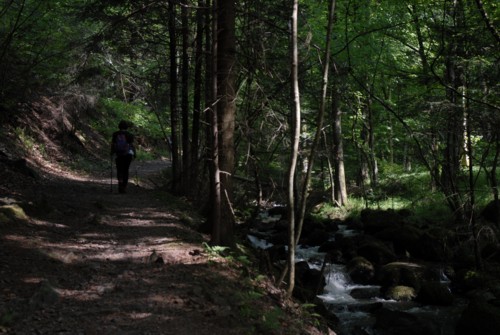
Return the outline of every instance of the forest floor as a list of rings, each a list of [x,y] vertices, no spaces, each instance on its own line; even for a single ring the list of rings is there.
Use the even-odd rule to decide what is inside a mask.
[[[0,334],[172,334],[182,335],[193,334],[321,334],[319,330],[311,326],[298,311],[299,305],[282,300],[282,293],[257,275],[253,277],[245,267],[230,258],[215,255],[202,245],[209,238],[195,230],[196,219],[187,219],[186,214],[171,203],[172,199],[150,182],[167,163],[167,161],[133,162],[131,169],[132,179],[127,194],[118,194],[116,184],[110,185],[109,170],[91,175],[83,175],[53,166],[37,178],[18,178],[4,171],[0,199],[0,204],[11,208],[14,214],[4,216],[0,224]],[[24,210],[26,217],[21,210],[17,211],[18,205]]]

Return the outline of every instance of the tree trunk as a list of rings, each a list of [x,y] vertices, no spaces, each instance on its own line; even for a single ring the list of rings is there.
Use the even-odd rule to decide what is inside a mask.
[[[333,147],[332,154],[333,158],[335,175],[334,176],[334,200],[337,206],[345,206],[347,203],[347,189],[345,175],[343,146],[341,117],[342,113],[339,104],[340,93],[335,83],[334,85],[334,95],[332,98],[332,109],[333,131]]]
[[[207,118],[209,126],[207,133],[208,142],[210,154],[209,157],[210,165],[209,170],[210,178],[210,182],[209,216],[207,222],[212,234],[211,242],[214,244],[220,244],[220,239],[221,229],[220,225],[221,217],[221,186],[220,179],[219,156],[218,116],[216,111],[217,105],[217,93],[218,87],[217,68],[218,46],[217,21],[218,21],[217,10],[217,0],[213,0],[212,5],[212,10],[211,63],[209,58],[207,64],[210,64],[210,73],[211,77],[210,88],[210,96],[212,103],[207,110]]]
[[[291,130],[292,128],[291,139],[292,143],[291,148],[291,157],[288,170],[287,188],[288,221],[289,219],[288,230],[288,256],[287,260],[288,276],[287,295],[290,297],[293,293],[295,282],[295,199],[294,195],[295,191],[295,174],[297,163],[300,137],[301,121],[300,96],[298,78],[298,49],[297,45],[298,13],[298,0],[294,0],[291,21],[291,75],[292,99],[293,103],[292,107]]]
[[[323,127],[326,102],[327,92],[328,88],[329,70],[331,50],[331,38],[335,8],[335,0],[331,0],[329,4],[327,32],[326,35],[325,52],[323,61],[324,65],[322,75],[321,94],[319,107],[319,111],[316,123],[316,130],[309,156],[307,159],[307,164],[304,181],[303,181],[300,200],[300,210],[297,222],[295,241],[297,245],[299,241],[305,216],[307,202],[313,167],[316,156],[316,153],[320,143]]]
[[[499,160],[500,152],[500,136],[498,133],[498,129],[494,135],[495,147],[495,153],[494,158],[491,164],[491,170],[487,173],[489,181],[490,186],[492,190],[493,195],[493,199],[495,218],[495,223],[497,227],[500,227],[499,216],[500,218],[500,207],[498,186],[497,173],[497,168]]]
[[[360,134],[361,145],[360,146],[359,160],[360,160],[359,164],[358,185],[365,189],[366,186],[377,187],[377,165],[375,157],[374,139],[373,120],[373,114],[371,98],[367,98],[364,104],[361,108],[362,112],[362,126]]]
[[[171,186],[172,192],[177,193],[179,187],[178,183],[180,171],[179,151],[178,126],[179,121],[177,96],[178,96],[177,60],[176,56],[177,52],[176,41],[177,43],[176,32],[176,26],[175,24],[176,16],[175,12],[176,10],[174,1],[169,1],[168,10],[169,8],[169,24],[168,22],[169,32],[170,70],[170,98],[171,120],[171,137],[172,159],[172,182]]]
[[[202,80],[203,62],[203,46],[204,28],[205,4],[204,0],[198,0],[198,8],[196,14],[196,28],[195,51],[194,87],[193,106],[192,134],[191,157],[190,179],[192,187],[190,188],[194,194],[200,188],[196,186],[197,182],[199,168],[200,126],[200,122],[202,101],[202,90],[203,84]],[[209,76],[208,72],[206,72],[206,76]]]
[[[232,200],[233,196],[232,185],[232,176],[234,169],[235,162],[234,141],[234,133],[236,109],[235,98],[236,100],[235,81],[235,50],[236,46],[235,27],[235,4],[234,0],[218,0],[217,9],[217,36],[218,45],[217,52],[217,112],[219,151],[218,155],[220,174],[221,210],[221,216],[219,222],[214,222],[218,227],[216,235],[212,236],[213,241],[217,244],[234,247],[234,215],[232,207]]]
[[[445,81],[447,85],[446,94],[446,98],[449,106],[446,110],[446,127],[447,131],[445,141],[445,146],[443,154],[443,162],[441,178],[441,185],[451,210],[456,214],[456,219],[460,222],[466,222],[461,193],[458,186],[458,179],[460,171],[460,159],[463,148],[463,141],[465,130],[463,127],[464,111],[459,100],[458,91],[462,86],[462,71],[459,62],[463,55],[461,48],[460,36],[453,32],[462,25],[462,21],[463,9],[461,5],[461,1],[454,1],[452,5],[448,10],[448,14],[453,22],[452,31],[448,36],[447,52],[445,65],[446,69],[446,74]]]
[[[475,182],[473,152],[472,132],[470,116],[470,112],[467,99],[466,98],[464,103],[465,117],[465,121],[466,129],[465,127],[466,140],[466,156],[470,158],[468,167],[469,179],[469,197],[467,205],[465,206],[469,224],[473,236],[476,268],[483,271],[483,265],[479,242],[479,234],[475,212]]]
[[[189,44],[189,12],[187,6],[181,6],[182,36],[182,97],[181,101],[182,119],[182,179],[181,186],[182,193],[185,193],[192,188],[190,182],[190,149],[189,126],[189,80],[190,82],[189,73],[189,56],[188,52]]]
[[[378,185],[378,164],[375,153],[375,133],[373,117],[372,99],[369,97],[367,107],[367,121],[368,139],[367,137],[368,143],[368,160],[369,172],[371,184],[375,187]]]

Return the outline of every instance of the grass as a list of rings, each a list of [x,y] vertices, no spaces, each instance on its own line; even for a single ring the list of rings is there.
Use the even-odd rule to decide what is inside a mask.
[[[347,217],[357,217],[363,208],[384,209],[391,209],[395,210],[406,209],[411,210],[414,216],[424,220],[428,220],[434,222],[449,221],[453,214],[448,206],[446,202],[445,195],[440,191],[431,189],[431,180],[428,172],[422,170],[409,173],[395,167],[380,174],[380,181],[378,186],[367,193],[366,197],[349,197],[348,203],[345,207],[339,208],[332,205],[327,205],[323,206],[319,215],[343,219]],[[476,183],[474,188],[476,201],[476,208],[480,210],[493,199],[491,188],[487,183],[486,177],[483,170],[475,169],[475,177]],[[461,178],[462,184],[459,188],[465,200],[468,196],[466,178]],[[467,170],[462,173],[466,174]]]

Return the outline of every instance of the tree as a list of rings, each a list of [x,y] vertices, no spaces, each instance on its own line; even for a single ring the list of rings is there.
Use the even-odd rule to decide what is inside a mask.
[[[296,238],[295,229],[296,217],[295,212],[296,208],[295,203],[295,172],[297,164],[300,137],[301,121],[300,97],[298,71],[299,62],[297,40],[298,18],[298,0],[294,0],[291,18],[291,34],[290,38],[291,42],[290,52],[291,56],[291,85],[292,89],[291,93],[292,97],[291,130],[291,144],[290,161],[288,169],[287,186],[288,224],[288,257],[287,261],[288,275],[287,295],[291,296],[293,292],[295,283],[295,260]]]
[[[172,179],[171,188],[174,193],[179,193],[181,184],[179,182],[181,174],[181,162],[179,152],[179,119],[178,100],[177,55],[177,40],[176,17],[176,7],[174,1],[169,1],[168,6],[168,21],[169,43],[170,72],[170,113],[172,164]]]
[[[233,193],[232,182],[235,161],[234,140],[234,133],[236,109],[235,68],[235,52],[236,48],[235,29],[235,0],[217,0],[217,26],[217,99],[216,103],[217,119],[218,155],[213,158],[218,160],[220,185],[220,215],[219,220],[213,222],[212,242],[219,245],[234,246],[234,214],[232,206]]]
[[[191,139],[192,142],[191,151],[190,185],[189,189],[193,192],[199,189],[197,184],[199,171],[200,141],[202,105],[203,71],[204,36],[206,31],[209,31],[208,27],[205,27],[205,17],[208,17],[206,5],[204,0],[198,0],[198,7],[196,10],[196,25],[195,50],[195,55],[194,59],[195,63],[194,74],[194,85],[193,108],[192,132]],[[205,77],[209,77],[208,71],[205,71]],[[205,85],[205,90],[209,91],[207,85]],[[190,195],[197,196],[197,192]],[[209,68],[205,65],[205,69]],[[206,52],[208,55],[208,50]]]
[[[189,10],[186,4],[181,7],[182,35],[182,96],[181,100],[182,118],[182,187],[183,193],[188,193],[188,190],[192,190],[192,184],[190,178],[191,175],[190,170],[192,168],[191,163],[191,155],[190,134],[189,130],[190,112],[189,105],[190,107],[190,94],[189,90],[190,84],[190,60],[189,53],[190,41]]]
[[[333,125],[332,135],[333,139],[333,148],[331,153],[335,167],[335,173],[332,191],[333,193],[332,202],[340,206],[345,206],[347,203],[347,191],[344,161],[344,154],[342,132],[342,113],[340,105],[340,99],[341,93],[338,87],[339,78],[335,78],[332,91],[333,93],[331,111],[332,116],[331,117]],[[340,72],[335,71],[336,75]]]

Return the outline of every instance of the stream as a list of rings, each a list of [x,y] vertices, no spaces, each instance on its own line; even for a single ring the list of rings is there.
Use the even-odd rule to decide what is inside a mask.
[[[349,277],[344,264],[326,263],[324,274],[326,281],[323,292],[316,296],[324,305],[333,318],[338,321],[335,331],[338,335],[373,335],[400,334],[397,329],[403,330],[407,326],[411,327],[411,322],[422,323],[432,328],[432,332],[425,332],[426,335],[438,334],[443,335],[454,335],[457,320],[466,305],[463,300],[458,299],[450,306],[438,306],[424,305],[411,301],[402,301],[388,300],[381,297],[380,286],[355,284]],[[299,245],[296,251],[296,262],[306,261],[311,269],[321,271],[325,254],[318,251],[319,247],[303,247]],[[376,313],[382,309],[389,312],[389,323],[395,322],[395,328],[390,330],[385,329],[377,329],[377,320]],[[266,249],[274,246],[264,237],[270,232],[260,233],[247,237],[255,248]],[[346,226],[340,225],[336,235],[349,236],[360,232],[349,230]],[[447,284],[451,283],[442,270],[439,278],[442,284]],[[260,218],[265,222],[271,222],[278,219],[264,215]],[[412,321],[406,324],[402,319],[407,318]],[[415,330],[404,334],[421,333]],[[329,240],[333,242],[336,238],[332,235]]]

